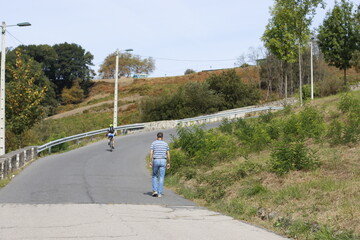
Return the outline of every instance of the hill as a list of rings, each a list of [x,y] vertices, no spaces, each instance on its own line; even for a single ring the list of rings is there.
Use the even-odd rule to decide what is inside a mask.
[[[341,94],[307,102],[304,107],[287,108],[281,112],[265,115],[257,119],[239,120],[232,122],[226,122],[218,129],[206,131],[199,128],[178,130],[179,136],[172,146],[172,167],[168,173],[167,186],[202,206],[266,228],[295,239],[348,240],[355,240],[360,238],[360,187],[358,183],[360,175],[360,90],[349,94]]]

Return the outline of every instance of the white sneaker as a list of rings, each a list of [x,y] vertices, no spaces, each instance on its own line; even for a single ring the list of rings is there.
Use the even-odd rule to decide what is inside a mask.
[[[152,194],[153,197],[157,197],[158,195],[158,194],[155,190]]]
[[[158,194],[158,198],[161,198],[162,196],[162,194]]]

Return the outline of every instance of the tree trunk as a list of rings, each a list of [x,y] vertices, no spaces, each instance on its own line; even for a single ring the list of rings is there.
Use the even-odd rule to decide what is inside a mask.
[[[347,76],[346,72],[347,70],[345,67],[344,70],[344,85],[347,86],[347,77],[346,74]]]

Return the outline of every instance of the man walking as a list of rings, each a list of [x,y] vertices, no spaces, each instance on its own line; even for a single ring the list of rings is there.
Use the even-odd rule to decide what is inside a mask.
[[[161,197],[163,192],[164,179],[166,170],[170,168],[170,156],[169,147],[167,143],[163,141],[163,134],[164,133],[161,132],[157,133],[157,140],[156,140],[151,144],[150,151],[150,163],[149,165],[152,169],[152,192],[153,190],[152,196],[157,197]]]

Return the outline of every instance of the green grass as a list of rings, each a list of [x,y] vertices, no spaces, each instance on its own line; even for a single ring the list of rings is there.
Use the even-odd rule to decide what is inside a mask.
[[[271,136],[276,136],[270,141],[259,152],[258,148],[252,148],[251,144],[258,144],[245,132],[249,127],[254,130],[257,120],[251,120],[247,125],[241,122],[234,128],[229,125],[224,126],[221,131],[203,132],[199,130],[187,131],[182,140],[174,140],[172,162],[175,167],[166,178],[166,184],[183,196],[211,209],[254,224],[259,225],[283,235],[300,240],[315,239],[343,239],[352,240],[359,239],[360,233],[360,188],[358,181],[360,174],[360,165],[358,157],[360,153],[360,142],[354,142],[335,145],[330,144],[332,138],[325,134],[328,129],[328,124],[335,118],[346,122],[349,116],[338,111],[340,95],[314,101],[308,104],[316,107],[324,116],[324,122],[310,109],[305,110],[295,109],[283,115],[278,113],[271,117],[264,117],[263,128],[267,128],[266,122],[272,123],[276,119],[280,132]],[[292,169],[282,175],[278,175],[272,172],[269,163],[271,158],[272,144],[284,138],[288,141],[301,140],[303,149],[309,149],[319,163],[314,167],[308,168]],[[239,127],[243,129],[244,133],[238,142],[230,142],[236,148],[227,148],[228,153],[221,158],[207,158],[223,148],[218,143],[216,148],[206,144],[207,150],[206,158],[198,158],[205,155],[199,153],[194,149],[198,146],[190,140],[199,138],[205,143],[211,140],[215,135],[217,139],[231,139],[223,135],[237,133]],[[281,132],[283,128],[288,126],[280,121],[290,121],[295,124],[287,130],[291,132]],[[291,154],[295,165],[304,160]],[[360,99],[360,92],[353,92],[354,99]],[[266,134],[266,130],[251,134]],[[258,210],[262,208],[263,216],[259,216]],[[254,150],[244,152],[243,147]],[[290,113],[298,115],[293,118]],[[284,162],[288,158],[284,155]]]

